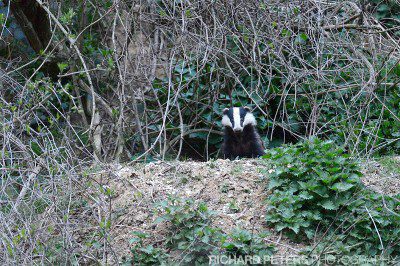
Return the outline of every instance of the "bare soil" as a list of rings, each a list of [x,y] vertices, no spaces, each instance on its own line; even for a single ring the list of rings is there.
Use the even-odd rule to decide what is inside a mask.
[[[390,195],[400,194],[400,176],[397,174],[390,171],[383,166],[379,163],[375,161],[366,161],[361,164],[361,171],[363,174],[362,182],[369,188],[380,193]],[[397,164],[400,170],[400,157],[393,157],[393,159]]]

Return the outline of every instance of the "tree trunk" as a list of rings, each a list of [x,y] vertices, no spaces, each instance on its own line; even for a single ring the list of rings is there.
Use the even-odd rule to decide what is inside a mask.
[[[35,0],[12,0],[10,7],[11,11],[21,28],[34,51],[38,53],[45,48],[49,41],[51,36],[50,26],[49,19],[47,14],[40,6]],[[4,4],[7,5],[9,4],[9,0],[3,0]]]

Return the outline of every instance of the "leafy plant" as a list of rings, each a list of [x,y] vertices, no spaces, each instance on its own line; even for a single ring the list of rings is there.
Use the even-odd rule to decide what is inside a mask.
[[[331,141],[322,141],[318,139],[308,141],[291,146],[285,146],[268,151],[265,157],[274,164],[274,168],[270,170],[270,180],[268,188],[273,192],[267,199],[267,211],[266,220],[278,231],[282,231],[294,239],[299,240],[303,238],[309,239],[324,236],[321,242],[322,252],[328,247],[336,246],[336,253],[346,253],[367,254],[372,256],[380,254],[400,254],[400,217],[396,212],[400,205],[399,197],[393,197],[384,196],[364,188],[360,181],[361,174],[355,161],[339,147]],[[338,246],[337,241],[343,243]]]
[[[190,199],[185,199],[169,196],[167,200],[163,201],[157,205],[156,212],[159,216],[156,220],[156,224],[166,223],[168,231],[163,241],[156,247],[153,245],[144,246],[144,240],[150,236],[139,232],[134,233],[136,237],[130,241],[136,244],[132,250],[133,256],[127,263],[150,264],[170,264],[179,260],[165,254],[168,253],[180,254],[179,263],[191,265],[198,265],[209,264],[209,255],[225,255],[238,258],[248,255],[252,256],[254,255],[261,256],[271,255],[274,251],[274,245],[266,244],[263,239],[267,234],[257,234],[241,229],[236,229],[229,234],[225,233],[219,228],[211,226],[211,221],[215,218],[213,213],[203,202],[197,203]]]
[[[144,244],[144,240],[150,236],[148,234],[141,232],[136,231],[132,233],[136,236],[130,240],[130,244],[135,244],[131,251],[133,255],[131,260],[125,262],[126,265],[138,264],[141,265],[164,265],[168,258],[165,251],[150,244],[146,245]]]
[[[211,218],[213,214],[204,203],[200,203],[196,204],[192,199],[182,199],[170,196],[167,200],[160,203],[158,211],[162,215],[157,218],[156,223],[167,222],[171,224],[169,229],[173,234],[168,235],[165,242],[167,247],[177,249],[185,252],[184,262],[203,263],[208,261],[207,255],[211,253],[216,245],[221,235],[221,229],[211,227]]]
[[[349,159],[349,155],[344,154],[342,149],[336,148],[333,142],[324,142],[318,139],[314,140],[290,146],[286,146],[268,151],[264,157],[271,160],[275,166],[271,174],[268,189],[273,192],[268,199],[267,214],[267,221],[273,224],[278,231],[289,230],[296,235],[303,233],[310,240],[315,234],[315,224],[327,218],[334,219],[338,210],[343,209],[353,199],[353,195],[359,191],[359,176],[361,176],[356,163]]]
[[[274,245],[270,244],[270,245],[265,244],[263,239],[268,235],[267,233],[255,234],[247,230],[236,228],[233,232],[229,234],[227,239],[223,242],[222,247],[227,255],[236,257],[253,256],[257,256],[261,258],[272,255],[274,253],[275,249]]]

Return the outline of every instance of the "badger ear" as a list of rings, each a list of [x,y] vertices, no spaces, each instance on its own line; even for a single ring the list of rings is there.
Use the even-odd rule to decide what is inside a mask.
[[[228,113],[229,109],[230,108],[225,108],[222,113],[225,115]]]
[[[242,107],[246,110],[246,111],[251,112],[251,108],[247,106]]]

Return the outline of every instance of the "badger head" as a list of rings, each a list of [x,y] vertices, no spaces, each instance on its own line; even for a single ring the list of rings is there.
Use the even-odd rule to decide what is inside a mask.
[[[241,134],[246,126],[256,126],[256,120],[249,107],[234,107],[232,108],[225,108],[223,111],[222,125],[227,128],[231,128],[234,132],[236,134]]]

